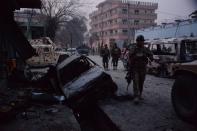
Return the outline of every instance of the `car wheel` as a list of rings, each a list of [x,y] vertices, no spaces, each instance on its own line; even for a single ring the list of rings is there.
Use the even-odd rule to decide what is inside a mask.
[[[181,76],[177,78],[172,88],[171,97],[173,106],[175,110],[175,111],[179,117],[188,122],[192,123],[196,123],[197,121],[197,87],[196,89],[197,80],[195,77],[187,75],[183,76]]]

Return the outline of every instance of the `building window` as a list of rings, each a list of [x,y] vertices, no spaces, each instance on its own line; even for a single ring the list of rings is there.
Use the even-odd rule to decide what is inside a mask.
[[[138,15],[139,14],[139,10],[135,10],[135,14]]]
[[[95,20],[96,22],[97,18],[95,15]]]
[[[109,14],[110,14],[111,17],[113,13],[113,10],[110,10]]]
[[[127,24],[127,19],[122,19],[122,23],[125,24]]]
[[[117,25],[117,19],[116,19],[114,21]]]
[[[113,33],[113,30],[110,30],[110,35],[114,34]]]
[[[107,26],[107,22],[105,22],[105,26]]]
[[[115,30],[115,34],[119,33],[117,32],[119,31]]]
[[[134,20],[134,25],[139,25],[139,20]]]
[[[124,8],[123,7],[122,12],[123,14],[127,14],[128,10]]]
[[[122,30],[123,34],[127,34],[128,32],[128,30],[126,29],[124,29]]]
[[[117,14],[118,10],[117,12],[117,9],[114,9],[113,12],[115,14]]]
[[[109,21],[110,26],[113,22],[112,20],[109,20]]]

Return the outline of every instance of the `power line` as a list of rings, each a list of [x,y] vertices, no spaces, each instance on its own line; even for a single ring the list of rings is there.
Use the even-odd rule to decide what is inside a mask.
[[[179,15],[174,13],[162,11],[157,11],[159,10],[155,11],[162,14],[167,14],[168,15],[181,17],[185,17],[187,16]]]

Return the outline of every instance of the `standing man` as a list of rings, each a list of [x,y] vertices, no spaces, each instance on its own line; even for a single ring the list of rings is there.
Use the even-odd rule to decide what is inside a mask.
[[[113,70],[117,70],[118,62],[119,59],[121,55],[121,51],[120,48],[118,48],[116,43],[114,43],[114,45],[111,51],[112,60],[113,66]]]
[[[144,83],[146,74],[146,70],[148,62],[153,59],[153,55],[151,51],[148,48],[144,47],[144,36],[142,35],[138,35],[136,41],[136,47],[130,50],[130,54],[129,61],[130,66],[129,67],[130,73],[132,73],[133,79],[133,83],[134,97],[134,103],[137,104],[139,103],[139,100],[142,100],[142,96],[143,88]]]
[[[105,70],[108,70],[108,65],[110,57],[110,52],[107,46],[107,44],[105,44],[104,47],[101,48],[101,50],[100,54],[103,59],[103,66]]]

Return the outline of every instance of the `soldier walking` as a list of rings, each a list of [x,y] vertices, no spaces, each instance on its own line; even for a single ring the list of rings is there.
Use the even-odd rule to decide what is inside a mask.
[[[119,59],[121,55],[121,51],[120,48],[117,47],[116,43],[114,43],[114,45],[111,51],[112,61],[113,66],[113,70],[117,70],[118,62]]]
[[[102,47],[100,54],[103,60],[103,66],[105,70],[108,70],[108,65],[110,57],[110,52],[107,46],[107,45],[106,43],[104,47]]]
[[[136,47],[130,50],[129,63],[129,72],[133,74],[129,76],[132,76],[133,78],[133,83],[134,99],[134,103],[138,104],[140,99],[141,100],[142,100],[142,96],[143,88],[144,83],[146,74],[146,70],[148,62],[148,61],[153,59],[153,57],[152,53],[148,48],[144,47],[144,37],[143,35],[139,35],[136,40]]]

